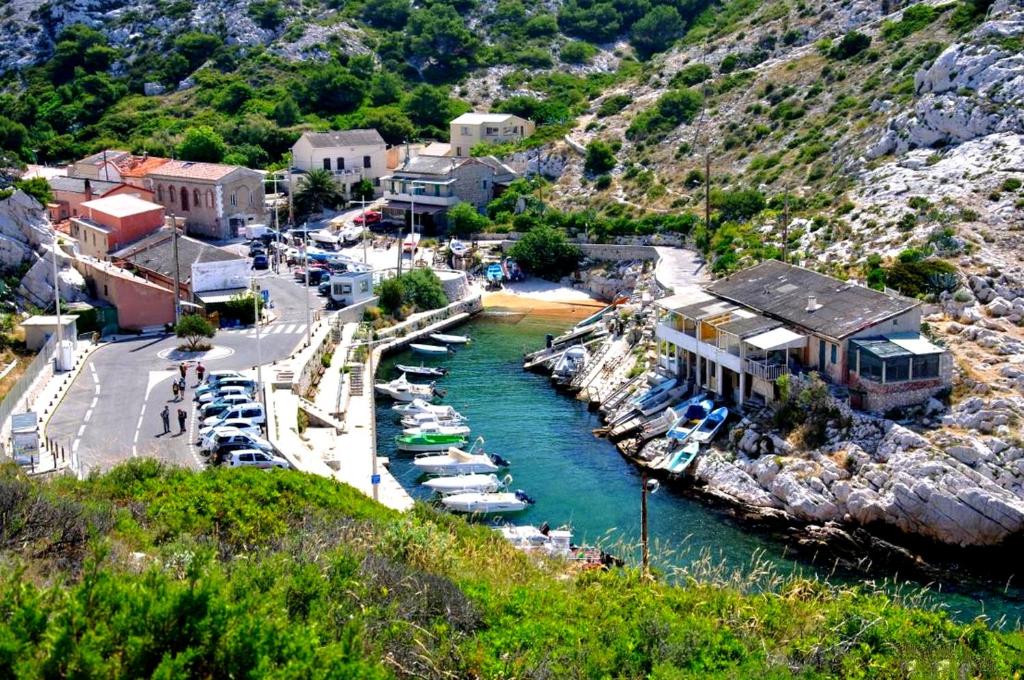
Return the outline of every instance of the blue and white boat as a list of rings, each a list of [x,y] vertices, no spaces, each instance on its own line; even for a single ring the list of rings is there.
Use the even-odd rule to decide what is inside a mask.
[[[501,264],[497,263],[493,263],[487,267],[485,274],[487,281],[493,283],[501,283],[504,279],[504,273]]]
[[[638,408],[642,409],[657,401],[670,391],[675,388],[678,382],[677,378],[671,378],[652,387],[640,395],[631,399],[630,404]]]
[[[728,417],[728,409],[725,407],[720,407],[710,412],[707,416],[690,436],[690,439],[698,443],[705,443],[711,441],[724,424]]]
[[[676,447],[659,467],[673,474],[681,474],[690,466],[699,453],[700,449],[700,444],[695,441],[690,441],[677,448]]]
[[[678,442],[682,442],[688,439],[703,423],[708,417],[713,407],[713,402],[709,399],[703,399],[688,406],[679,420],[668,430],[667,437]]]

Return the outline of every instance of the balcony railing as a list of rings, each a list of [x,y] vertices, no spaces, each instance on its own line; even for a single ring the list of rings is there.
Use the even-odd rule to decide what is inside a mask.
[[[763,379],[767,381],[773,381],[783,375],[788,375],[790,372],[788,366],[781,364],[769,364],[749,359],[745,360],[745,371],[754,377]]]

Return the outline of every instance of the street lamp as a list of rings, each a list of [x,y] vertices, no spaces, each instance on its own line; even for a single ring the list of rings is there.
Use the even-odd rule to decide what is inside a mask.
[[[418,189],[422,189],[425,185],[421,182],[417,181],[410,181],[411,190],[410,195],[410,239],[412,240],[415,230],[415,196]],[[399,237],[397,267],[397,274],[401,275],[403,255],[402,234],[402,230],[399,230]],[[415,248],[415,243],[412,247]]]
[[[307,332],[306,333],[306,346],[311,345],[311,319],[309,289],[309,273],[308,250],[308,223],[303,223],[303,247],[305,278],[305,311]]]
[[[260,306],[261,289],[258,281],[253,276],[252,283],[252,293],[254,297],[254,321],[256,329],[257,367],[257,379],[258,389],[262,390],[263,386],[262,375],[262,365],[261,344],[260,323],[261,319]]]
[[[643,469],[641,476],[642,487],[641,498],[641,533],[642,555],[642,574],[645,579],[649,576],[649,553],[648,530],[648,508],[647,499],[648,493],[653,494],[657,492],[660,487],[660,483],[654,479],[648,479],[646,469]]]

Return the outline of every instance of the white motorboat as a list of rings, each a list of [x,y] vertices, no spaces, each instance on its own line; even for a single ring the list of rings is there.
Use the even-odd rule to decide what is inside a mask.
[[[433,404],[425,399],[418,398],[406,403],[394,404],[391,409],[403,415],[409,415],[419,413],[427,413],[440,412],[451,408],[451,406],[445,405]]]
[[[450,352],[454,351],[450,347],[439,345],[416,343],[411,343],[410,348],[415,352],[431,355],[446,355]]]
[[[495,528],[515,547],[526,552],[542,552],[554,556],[567,557],[571,555],[572,545],[571,541],[572,533],[568,529],[549,530],[546,524],[539,528],[531,525],[506,525]]]
[[[449,345],[454,344],[465,344],[469,343],[471,339],[466,336],[435,333],[428,336],[434,341]]]
[[[414,467],[422,473],[443,476],[482,473],[493,473],[508,466],[508,462],[496,454],[478,453],[467,452],[451,446],[444,454],[417,457],[413,462]]]
[[[699,443],[705,443],[710,441],[724,424],[728,416],[728,409],[725,407],[719,407],[708,414],[707,416],[693,432],[689,438]]]
[[[470,249],[468,245],[461,241],[452,239],[449,244],[449,248],[452,254],[457,257],[463,257],[469,253]]]
[[[413,365],[396,364],[396,368],[402,373],[407,375],[429,377],[442,377],[446,375],[448,371],[443,367],[432,367],[421,365],[417,366]]]
[[[423,482],[423,486],[441,495],[448,495],[466,493],[488,493],[495,492],[511,483],[512,479],[510,475],[506,475],[501,481],[495,474],[468,474],[445,477],[437,477]]]
[[[434,383],[418,384],[410,382],[403,373],[400,377],[387,383],[377,383],[374,388],[380,393],[397,401],[410,402],[418,398],[431,398],[434,394]]]
[[[434,423],[425,423],[425,424],[404,428],[401,434],[408,435],[434,434],[451,435],[469,435],[470,429],[468,426],[455,424],[449,425]]]
[[[442,412],[431,412],[417,413],[406,415],[401,418],[401,424],[405,427],[419,427],[433,425],[460,425],[465,423],[466,419],[452,409],[450,413]]]
[[[640,409],[648,408],[652,403],[656,403],[659,399],[663,398],[664,394],[675,388],[679,382],[676,378],[670,378],[647,390],[640,395],[630,399],[630,403]]]
[[[520,490],[513,492],[499,492],[485,493],[475,492],[450,495],[441,499],[441,503],[447,509],[455,512],[484,514],[520,512],[525,509],[535,501]]]
[[[586,363],[588,356],[586,348],[581,345],[577,345],[567,349],[556,362],[552,375],[552,379],[559,384],[568,384],[583,367]]]

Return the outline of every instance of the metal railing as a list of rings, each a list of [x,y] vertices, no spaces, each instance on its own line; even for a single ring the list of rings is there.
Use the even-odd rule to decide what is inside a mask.
[[[788,366],[780,364],[767,364],[749,359],[747,358],[745,368],[746,372],[754,377],[763,379],[767,381],[773,381],[782,376],[790,373]]]
[[[51,336],[26,368],[24,372],[0,403],[0,425],[5,424],[12,415],[19,402],[28,391],[38,376],[49,367],[56,350],[56,336]]]

